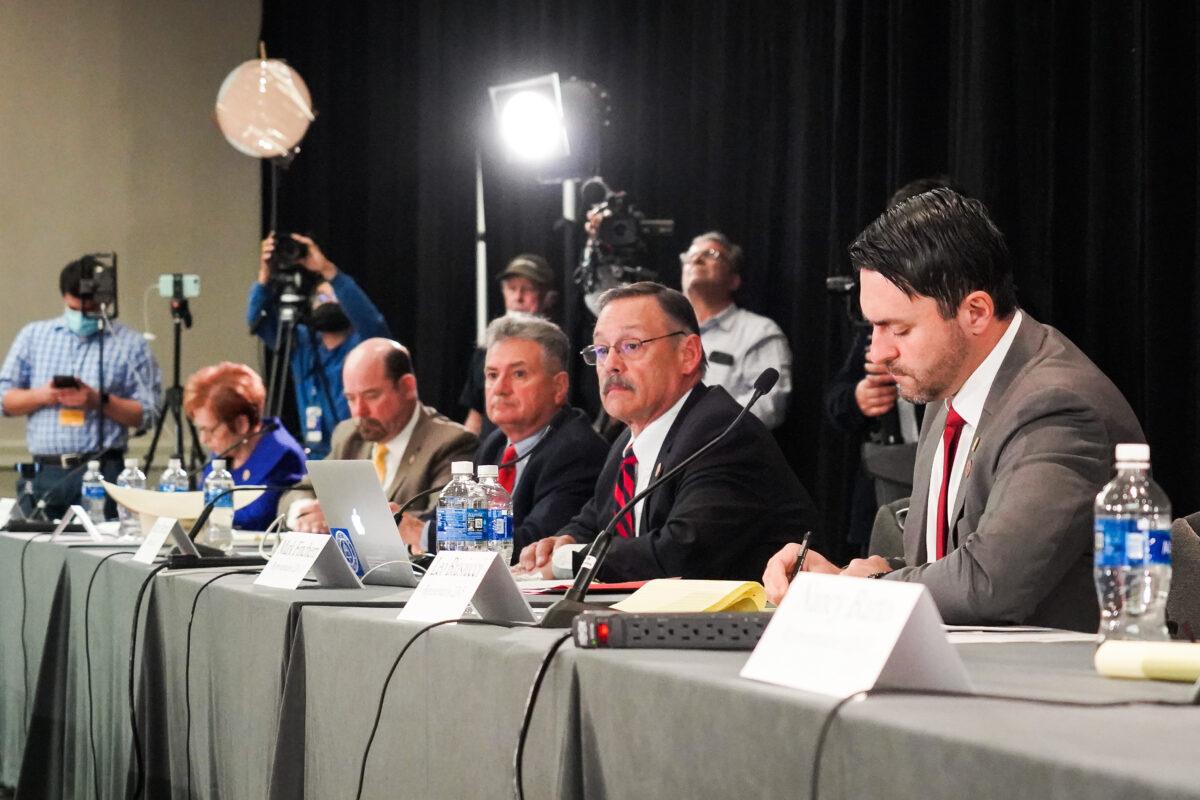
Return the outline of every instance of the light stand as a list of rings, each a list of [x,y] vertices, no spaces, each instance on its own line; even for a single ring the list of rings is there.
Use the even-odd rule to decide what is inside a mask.
[[[173,347],[172,384],[164,394],[164,406],[156,424],[145,461],[144,471],[149,474],[167,416],[171,416],[175,429],[175,445],[174,456],[184,461],[186,453],[184,445],[184,426],[190,431],[192,447],[191,458],[187,460],[185,468],[190,474],[198,463],[202,463],[203,448],[199,441],[195,426],[183,413],[183,388],[181,384],[181,348],[182,328],[191,328],[193,322],[188,299],[182,295],[181,276],[176,275],[176,289],[170,303],[170,309],[173,325]]]

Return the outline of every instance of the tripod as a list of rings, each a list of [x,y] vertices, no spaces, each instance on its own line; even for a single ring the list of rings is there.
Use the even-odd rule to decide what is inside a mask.
[[[184,426],[190,431],[192,449],[191,458],[187,460],[184,467],[189,473],[189,478],[203,461],[203,449],[194,426],[183,414],[183,389],[180,378],[181,342],[183,327],[191,328],[193,320],[187,298],[176,296],[171,299],[170,306],[173,323],[173,382],[164,394],[164,408],[157,422],[145,461],[144,472],[149,473],[168,412],[172,418],[175,428],[175,445],[174,456],[184,460],[186,454],[184,446]]]

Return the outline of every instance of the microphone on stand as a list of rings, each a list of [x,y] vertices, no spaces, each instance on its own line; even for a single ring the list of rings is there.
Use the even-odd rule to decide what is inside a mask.
[[[608,551],[617,521],[639,502],[725,438],[744,417],[759,398],[772,390],[780,375],[774,368],[766,368],[754,383],[754,393],[732,422],[715,437],[673,468],[654,480],[634,496],[614,514],[613,518],[598,534],[589,548],[571,587],[563,598],[548,608],[537,626],[545,628],[569,628],[577,615],[586,610],[601,610],[605,607],[583,602],[587,592]]]
[[[228,454],[233,452],[247,442],[271,432],[279,428],[281,424],[278,420],[271,420],[263,424],[258,430],[247,434],[221,452],[214,455],[198,467],[191,470],[186,473],[189,480],[205,469],[213,460],[225,458]],[[271,489],[280,487],[267,487]]]
[[[199,555],[184,553],[173,553],[168,556],[168,568],[173,570],[233,566],[260,566],[265,564],[266,560],[257,556],[231,556],[213,547],[195,543],[195,538],[203,528],[217,504],[222,498],[235,492],[255,490],[261,491],[276,490],[284,491],[294,488],[296,484],[276,485],[254,484],[242,484],[223,490],[212,497],[205,505],[201,513],[187,532],[186,536]]]

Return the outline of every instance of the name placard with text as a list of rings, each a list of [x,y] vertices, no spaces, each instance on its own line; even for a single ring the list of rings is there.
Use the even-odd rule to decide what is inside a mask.
[[[534,622],[532,610],[512,575],[510,570],[498,553],[444,551],[439,553],[396,619],[402,620],[435,622],[463,617],[468,605],[473,606],[481,618],[517,622]]]

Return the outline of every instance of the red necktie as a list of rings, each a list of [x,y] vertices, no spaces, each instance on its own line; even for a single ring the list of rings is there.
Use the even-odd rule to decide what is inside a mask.
[[[637,458],[631,447],[626,452],[615,483],[613,496],[615,503],[614,514],[622,508],[636,492]],[[635,537],[636,531],[634,512],[634,508],[630,508],[617,522],[616,531],[619,536],[626,538]]]
[[[516,448],[510,443],[502,454],[501,461],[501,465],[498,472],[498,481],[511,496],[515,482],[516,470],[515,460],[518,458]]]
[[[944,558],[947,549],[949,529],[947,504],[950,479],[957,447],[965,421],[948,401],[947,406],[948,410],[942,439],[944,452],[943,465],[937,511],[936,559]]]

